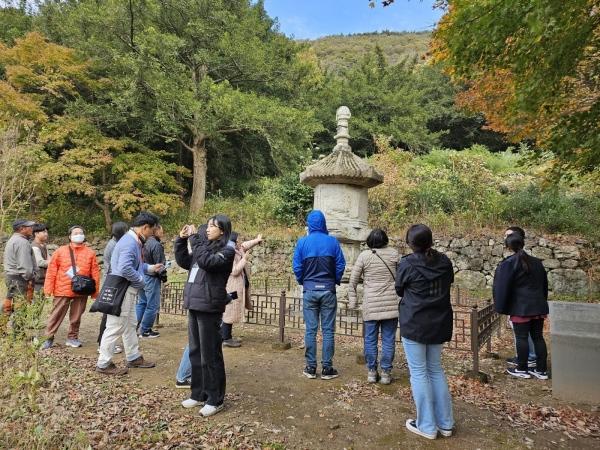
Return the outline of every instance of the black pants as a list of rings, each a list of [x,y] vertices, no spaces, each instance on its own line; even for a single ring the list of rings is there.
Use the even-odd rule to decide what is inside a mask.
[[[107,314],[103,314],[100,325],[99,333],[97,341],[99,346],[101,343],[102,337],[106,328]]]
[[[191,398],[198,401],[205,401],[208,405],[217,406],[221,405],[224,400],[226,385],[226,378],[222,347],[222,337],[220,331],[222,313],[206,313],[189,310],[189,317],[188,326],[190,358],[192,369],[191,392]]]
[[[518,370],[528,371],[528,337],[530,334],[534,344],[535,352],[537,357],[536,364],[537,371],[547,371],[547,348],[543,336],[543,327],[544,319],[536,319],[525,323],[513,323],[513,326],[515,335],[517,352]]]
[[[221,326],[221,333],[223,341],[232,339],[232,324],[230,324],[223,322]]]

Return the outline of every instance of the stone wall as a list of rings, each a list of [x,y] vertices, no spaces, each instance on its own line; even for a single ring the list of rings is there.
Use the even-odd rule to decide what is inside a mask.
[[[550,290],[554,294],[582,297],[600,295],[600,281],[592,277],[594,266],[591,260],[600,258],[600,243],[593,244],[583,240],[567,240],[559,237],[529,236],[526,245],[526,251],[536,257],[541,259],[548,272]],[[498,237],[485,236],[476,238],[464,237],[449,237],[435,240],[435,248],[444,253],[451,259],[455,269],[455,277],[457,285],[473,290],[488,289],[492,287],[494,271],[497,265],[503,258],[511,254],[505,250],[503,243]],[[262,246],[253,250],[253,274],[263,276],[275,276],[291,272],[291,262],[295,240],[284,240],[282,241],[268,241]],[[403,239],[392,237],[391,242],[403,255],[410,252]]]
[[[550,290],[554,295],[600,298],[600,286],[598,261],[600,257],[600,243],[590,243],[584,240],[568,240],[560,237],[529,235],[526,242],[526,251],[541,259],[548,272]],[[470,290],[489,289],[492,285],[494,272],[498,262],[511,253],[505,251],[502,241],[496,236],[475,237],[444,237],[435,240],[435,248],[448,256],[454,265],[456,284]],[[291,274],[291,261],[296,240],[291,238],[282,240],[268,240],[252,250],[252,275],[263,277],[277,277]],[[102,264],[102,251],[107,240],[95,238],[87,244],[96,250],[100,264]],[[392,237],[391,244],[397,247],[403,255],[410,252],[402,238]],[[171,239],[165,239],[167,259],[174,259]],[[57,245],[65,243],[66,239],[57,239],[49,246],[52,251]],[[0,238],[0,261],[5,242],[7,238]],[[175,265],[172,271],[185,272]]]
[[[545,237],[530,236],[526,241],[526,251],[541,260],[548,273],[549,287],[553,294],[570,295],[581,297],[600,292],[600,284],[592,279],[590,272],[591,262],[585,259],[585,255],[600,253],[600,247],[591,245],[584,241],[573,242],[569,243],[551,240]],[[463,238],[440,239],[435,241],[435,248],[444,253],[451,259],[455,268],[456,283],[470,289],[480,289],[492,287],[495,268],[500,261],[513,253],[505,250],[503,242],[497,238],[484,237],[475,239]]]

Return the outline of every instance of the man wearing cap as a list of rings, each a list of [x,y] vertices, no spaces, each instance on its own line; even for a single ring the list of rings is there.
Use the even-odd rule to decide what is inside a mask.
[[[33,288],[37,298],[38,295],[43,295],[43,289],[49,260],[47,247],[48,235],[48,229],[46,225],[37,223],[33,227],[33,241],[31,244],[37,269],[34,279],[34,283]]]
[[[13,305],[14,299],[20,296],[27,297],[31,301],[33,279],[37,269],[31,245],[29,240],[32,235],[35,222],[28,220],[19,219],[14,221],[13,226],[14,233],[8,241],[5,247],[4,254],[4,259],[5,281],[7,289],[6,297],[3,303],[3,314],[9,316],[13,311]]]

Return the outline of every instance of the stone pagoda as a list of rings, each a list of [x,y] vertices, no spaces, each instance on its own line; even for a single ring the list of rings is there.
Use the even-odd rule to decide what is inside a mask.
[[[347,264],[346,273],[344,277],[347,281],[348,274],[360,251],[360,244],[365,241],[370,231],[368,224],[368,189],[383,183],[383,176],[365,161],[353,153],[349,143],[348,122],[351,116],[349,108],[342,105],[336,112],[337,132],[335,136],[336,144],[332,153],[306,168],[300,175],[300,181],[314,188],[314,208],[322,211],[326,218],[329,232],[340,241]]]

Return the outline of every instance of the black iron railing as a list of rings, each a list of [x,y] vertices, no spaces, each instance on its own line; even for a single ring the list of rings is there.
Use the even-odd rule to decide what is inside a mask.
[[[501,333],[501,317],[495,312],[491,301],[469,296],[468,292],[456,287],[452,291],[452,302],[454,319],[452,340],[446,344],[448,349],[472,353],[474,373],[479,373],[479,352],[485,345],[490,353],[493,332]],[[246,311],[245,321],[250,324],[278,327],[280,339],[283,342],[285,329],[305,329],[302,308],[302,298],[288,294],[293,286],[290,278],[281,278],[262,279],[258,284],[253,280],[254,292],[251,296],[254,309]],[[363,337],[363,322],[360,310],[348,308],[346,301],[339,301],[336,320],[336,334],[357,337]],[[161,314],[186,314],[183,304],[183,282],[166,283],[162,288]],[[271,292],[277,288],[279,292]]]

